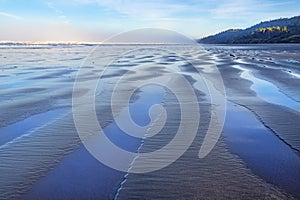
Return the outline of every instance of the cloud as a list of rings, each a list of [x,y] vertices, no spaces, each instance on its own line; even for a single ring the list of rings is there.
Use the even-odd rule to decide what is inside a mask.
[[[149,0],[145,1],[139,0],[53,0],[42,1],[38,0],[38,4],[22,11],[22,16],[27,16],[23,18],[10,13],[20,13],[20,9],[17,4],[12,10],[3,10],[4,12],[0,12],[0,17],[4,18],[6,29],[10,24],[13,31],[4,36],[8,38],[13,37],[12,33],[16,32],[15,38],[25,38],[25,36],[32,39],[42,39],[47,37],[55,39],[73,39],[66,36],[67,34],[80,35],[73,38],[91,38],[98,40],[98,35],[105,32],[104,36],[122,31],[148,27],[166,28],[178,31],[188,35],[198,36],[196,37],[207,35],[231,28],[245,28],[262,21],[284,17],[290,17],[295,15],[299,15],[299,0],[213,0]],[[48,24],[54,22],[59,25],[51,25],[52,29],[45,31],[43,24],[50,25]],[[28,32],[28,24],[35,28],[36,33]],[[10,19],[21,19],[12,23]],[[91,37],[84,34],[89,30]],[[19,32],[24,31],[24,37]],[[7,30],[0,32],[3,35]],[[65,34],[60,34],[63,29]],[[20,26],[25,23],[27,26]],[[38,12],[34,11],[41,10]]]
[[[135,18],[152,19],[167,18],[179,12],[188,11],[192,7],[185,3],[180,3],[168,0],[150,0],[146,1],[134,0],[74,0],[78,3],[83,3],[88,4],[95,3],[102,7],[118,12],[119,14]]]
[[[278,2],[270,0],[261,1],[259,0],[244,0],[240,1],[232,0],[223,0],[214,8],[210,10],[211,12],[212,17],[218,19],[226,19],[253,18],[257,18],[264,17],[268,15],[271,15],[275,13],[280,14],[278,15],[283,14],[280,8],[284,5],[288,5],[292,3],[292,2],[287,1],[283,2]]]
[[[47,6],[51,9],[56,13],[59,14],[63,14],[63,12],[55,7],[53,3],[54,2],[47,2]]]
[[[0,12],[0,16],[2,16],[14,19],[19,20],[22,18],[18,16],[10,13],[4,12]]]
[[[49,8],[55,12],[58,16],[58,18],[62,20],[64,24],[70,24],[70,21],[66,15],[64,15],[64,12],[56,7],[53,2],[48,2],[46,3]]]

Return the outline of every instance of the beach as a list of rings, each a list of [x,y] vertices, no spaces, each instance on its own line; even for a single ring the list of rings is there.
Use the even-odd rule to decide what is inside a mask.
[[[133,45],[103,44],[97,47],[93,45],[51,45],[31,46],[17,45],[0,47],[0,89],[1,114],[0,119],[0,199],[300,199],[300,192],[300,90],[300,46],[284,44],[274,45],[226,45],[144,44]],[[119,165],[115,168],[96,159],[86,145],[95,145],[97,134],[90,119],[90,107],[94,109],[96,118],[108,139],[117,146],[133,154],[127,161],[121,155],[109,149],[100,149]],[[220,109],[219,101],[212,98],[222,94],[226,105],[224,122],[221,133],[211,151],[203,158],[199,158],[199,151],[209,129],[220,126],[212,118],[217,117],[221,121],[222,115],[213,116],[214,111]],[[188,137],[185,142],[169,149],[174,150],[174,162],[167,163],[169,154],[145,161],[141,155],[161,149],[171,143],[180,129],[179,125],[184,119],[187,123],[182,126],[182,140],[196,129],[191,141]],[[78,133],[78,120],[74,106],[84,113],[79,120],[84,120],[85,136]],[[220,74],[226,93],[222,93],[217,85],[218,74],[209,67],[214,65]],[[134,122],[144,128],[132,129],[127,120],[126,104]],[[160,129],[160,123],[147,127],[153,116],[158,121],[167,115],[164,126]],[[148,114],[154,104],[161,104],[167,112],[154,109]],[[202,77],[212,77],[212,88],[208,87]],[[138,135],[130,135],[119,127],[119,121],[129,131]],[[179,77],[183,77],[192,90],[187,90]],[[117,95],[113,92],[116,85],[120,86]],[[164,87],[156,83],[167,83],[170,88]],[[157,164],[166,163],[164,167],[158,169]],[[89,102],[94,95],[94,108]],[[134,90],[133,95],[128,98],[128,93]],[[181,108],[186,108],[186,113],[182,113]],[[95,49],[100,53],[94,55]]]

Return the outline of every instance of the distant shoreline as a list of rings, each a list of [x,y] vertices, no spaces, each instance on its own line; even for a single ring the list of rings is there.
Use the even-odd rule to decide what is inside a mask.
[[[87,45],[86,46],[106,45],[186,45],[184,44],[189,45],[188,43],[107,43],[103,42],[95,43],[58,43],[38,43],[24,42],[20,42],[2,43],[0,41],[0,46],[81,46]],[[194,42],[197,43],[197,41]]]
[[[278,45],[300,45],[300,43],[203,43],[199,42],[199,44],[204,45],[219,45],[234,46],[240,46],[245,45],[249,46],[253,45],[251,46],[262,45],[275,45],[273,46]]]
[[[47,44],[41,43],[33,43],[35,44],[27,43],[0,43],[0,48],[3,47],[47,47],[66,46],[96,46],[100,45],[104,46],[117,45],[184,45],[184,44],[176,43],[166,43],[162,44],[154,43],[149,43],[145,44],[139,43],[51,43]],[[235,46],[239,46],[243,45],[247,46],[266,45],[300,45],[300,43],[204,43],[198,42],[199,45],[218,45]],[[186,45],[190,45],[188,44],[186,44]]]

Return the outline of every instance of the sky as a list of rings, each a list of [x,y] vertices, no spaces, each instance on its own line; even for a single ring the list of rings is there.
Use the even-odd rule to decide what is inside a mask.
[[[284,17],[289,17],[300,15],[300,0],[181,0],[44,0],[0,0],[0,41],[63,41],[100,42],[112,36],[124,32],[144,28],[157,28],[175,31],[192,38],[199,38],[213,34],[232,28],[246,28],[262,21]]]

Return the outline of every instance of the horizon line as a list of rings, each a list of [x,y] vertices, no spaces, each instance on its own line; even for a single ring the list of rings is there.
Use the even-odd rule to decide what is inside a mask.
[[[189,43],[177,42],[100,42],[82,41],[0,41],[0,45],[83,45],[87,44],[94,45],[100,45],[121,44],[162,44],[187,44]],[[195,41],[196,43],[196,39],[194,39]]]

